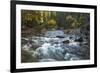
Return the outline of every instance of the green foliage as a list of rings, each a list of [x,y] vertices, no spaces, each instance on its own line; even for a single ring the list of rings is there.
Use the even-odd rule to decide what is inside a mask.
[[[62,29],[63,29],[78,28],[83,25],[87,23],[89,23],[89,14],[87,13],[79,13],[65,12],[48,11],[41,11],[27,10],[22,10],[21,13],[21,17],[22,23],[21,21],[22,25],[22,30],[25,29],[29,28],[28,29],[32,28],[34,29],[33,33],[39,34],[41,33],[43,29],[50,30],[59,28]]]
[[[55,26],[57,25],[55,20],[53,19],[49,20],[48,19],[46,27],[50,29],[57,27]]]
[[[83,26],[83,24],[85,21],[84,16],[80,14],[75,14],[77,15],[70,15],[66,16],[66,20],[68,24],[71,28],[79,28],[82,24]]]

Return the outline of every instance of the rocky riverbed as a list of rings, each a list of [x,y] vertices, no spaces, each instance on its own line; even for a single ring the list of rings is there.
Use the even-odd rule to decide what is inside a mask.
[[[21,48],[22,52],[21,54],[22,62],[42,62],[57,61],[63,61],[78,60],[86,60],[90,58],[90,52],[89,41],[85,38],[82,36],[75,34],[67,34],[63,32],[65,31],[61,30],[56,30],[52,31],[48,31],[42,36],[34,36],[34,35],[30,37],[22,37],[22,47],[21,45],[22,49]]]

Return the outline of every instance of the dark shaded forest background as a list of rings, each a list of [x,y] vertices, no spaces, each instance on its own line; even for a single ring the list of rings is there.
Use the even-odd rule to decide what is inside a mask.
[[[82,13],[68,12],[64,12],[48,11],[42,11],[26,10],[22,10],[21,13],[22,18],[21,16],[22,23],[21,21],[22,26],[21,24],[22,30],[22,35],[23,37],[25,32],[26,33],[30,35],[32,34],[33,35],[39,35],[40,33],[44,33],[48,30],[53,30],[64,29],[66,33],[67,32],[68,33],[73,30],[76,29],[80,28],[86,26],[84,25],[88,26],[88,28],[86,27],[88,30],[89,32],[89,23],[90,25],[89,21],[90,21],[89,13]]]

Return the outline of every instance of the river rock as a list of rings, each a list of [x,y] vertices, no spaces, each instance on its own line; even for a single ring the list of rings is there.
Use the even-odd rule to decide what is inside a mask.
[[[79,60],[80,58],[79,57],[75,55],[70,53],[66,53],[64,59],[67,60]]]
[[[75,42],[83,42],[83,38],[82,37],[78,37],[80,38],[75,39]]]
[[[71,42],[68,40],[63,41],[64,44],[69,44]]]

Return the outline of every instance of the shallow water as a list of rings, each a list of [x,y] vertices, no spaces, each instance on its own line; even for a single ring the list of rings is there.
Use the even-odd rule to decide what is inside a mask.
[[[51,34],[50,32],[44,35],[47,35],[43,37],[39,37],[35,36],[31,37],[31,41],[30,39],[29,42],[23,45],[22,48],[27,51],[31,52],[33,51],[33,53],[33,55],[32,56],[37,58],[39,62],[54,61],[61,61],[76,60],[81,60],[82,58],[82,56],[77,54],[79,52],[80,52],[81,49],[80,42],[76,42],[74,41],[75,39],[80,37],[80,36],[65,34],[61,31],[60,32],[61,35],[58,35],[58,33],[58,31],[54,32],[53,33],[53,30]],[[33,50],[33,48],[32,50],[33,46],[38,46],[34,51]],[[63,36],[63,38],[58,37],[55,36],[57,35],[57,36]],[[66,42],[64,44],[64,41],[68,41]],[[55,35],[54,34],[56,35],[54,36],[51,35]],[[56,34],[54,33],[57,33],[57,34]],[[50,36],[47,36],[48,35]]]

